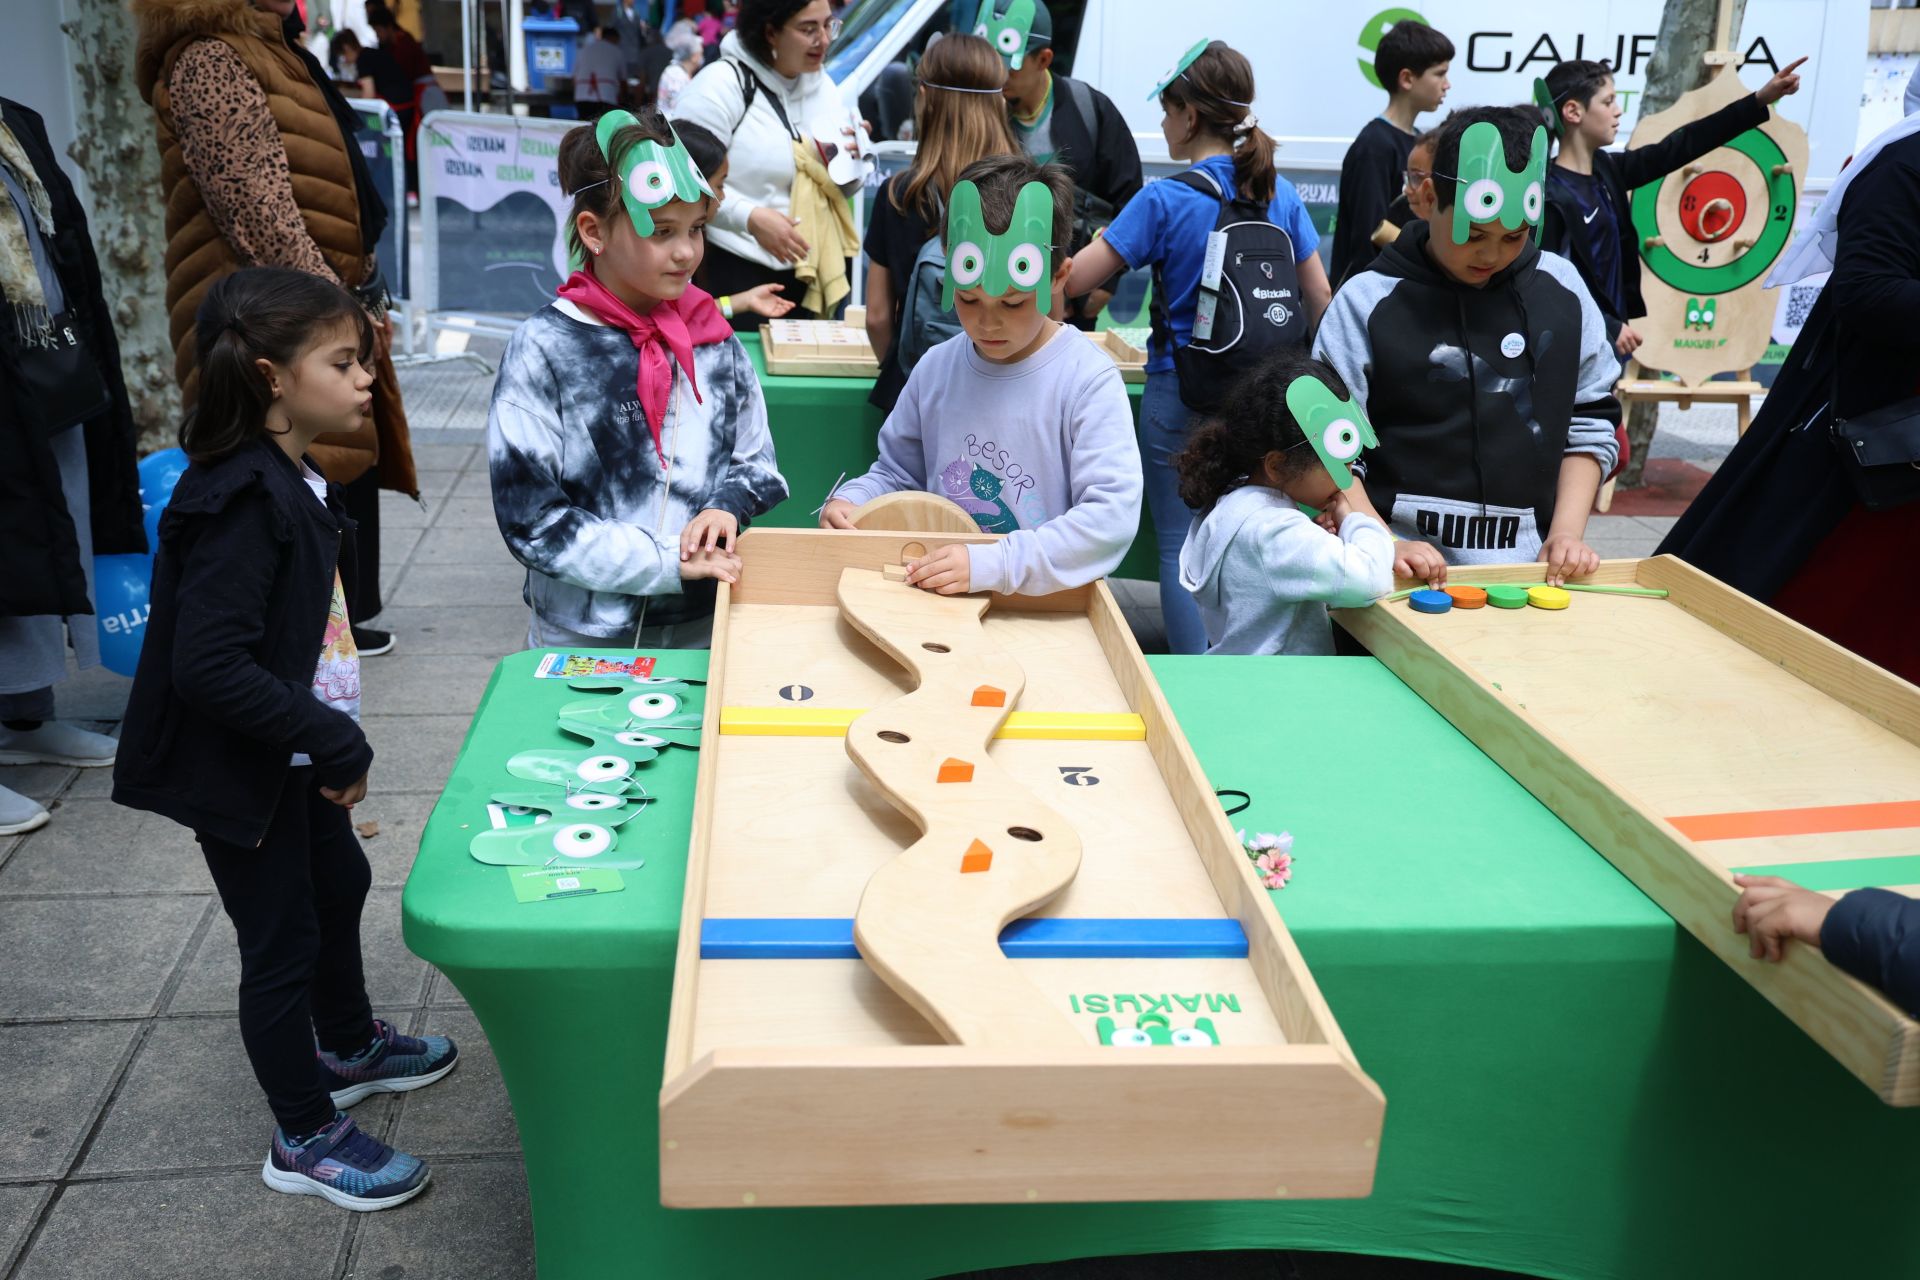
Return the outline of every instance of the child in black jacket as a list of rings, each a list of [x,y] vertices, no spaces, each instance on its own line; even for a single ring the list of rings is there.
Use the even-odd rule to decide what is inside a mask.
[[[194,831],[241,948],[239,1019],[244,1047],[278,1124],[262,1173],[268,1186],[357,1210],[384,1209],[416,1196],[428,1179],[427,1166],[364,1133],[342,1109],[373,1093],[411,1090],[439,1079],[454,1067],[458,1050],[444,1037],[410,1038],[372,1017],[362,974],[359,919],[372,874],[350,824],[349,811],[365,794],[372,751],[358,722],[359,670],[340,573],[352,530],[339,496],[303,455],[315,435],[364,429],[373,377],[365,366],[373,335],[368,318],[351,295],[320,277],[282,268],[255,268],[215,282],[196,317],[200,402],[180,433],[191,462],[161,519],[148,626],[125,718],[112,795],[117,802],[171,817]]]
[[[1770,104],[1798,90],[1800,58],[1776,74],[1760,90],[1675,131],[1657,143],[1616,153],[1603,150],[1615,141],[1623,112],[1617,98],[1612,69],[1606,62],[1571,60],[1558,64],[1545,78],[1542,108],[1549,108],[1547,125],[1560,141],[1549,175],[1541,248],[1571,259],[1602,312],[1608,340],[1622,357],[1633,354],[1641,339],[1627,322],[1646,313],[1640,290],[1640,256],[1629,203],[1632,190],[1680,168],[1768,120]]]

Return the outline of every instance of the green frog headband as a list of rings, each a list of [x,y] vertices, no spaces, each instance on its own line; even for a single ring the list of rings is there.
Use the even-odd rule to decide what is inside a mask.
[[[1517,173],[1507,167],[1504,143],[1498,126],[1484,119],[1469,126],[1461,137],[1451,239],[1458,245],[1467,242],[1470,226],[1498,222],[1509,231],[1526,224],[1538,229],[1542,220],[1548,144],[1545,126],[1535,127],[1527,166]]]
[[[1533,95],[1534,103],[1545,117],[1545,126],[1551,136],[1556,138],[1562,135],[1564,123],[1558,110],[1560,100],[1554,96],[1544,78],[1536,78],[1533,87]]]
[[[1157,100],[1174,81],[1183,76],[1201,54],[1205,52],[1212,42],[1211,38],[1202,38],[1185,53],[1171,69],[1163,76],[1149,95],[1149,101]]]
[[[978,188],[972,181],[961,181],[952,190],[947,221],[947,263],[942,298],[942,307],[952,310],[955,290],[979,287],[990,295],[1001,296],[1010,291],[1037,292],[1051,281],[1052,270],[1050,242],[1055,206],[1049,187],[1032,180],[1020,189],[1006,230],[996,235],[986,227]]]
[[[1350,489],[1354,479],[1351,466],[1365,448],[1378,447],[1378,440],[1369,422],[1355,401],[1337,397],[1319,378],[1308,375],[1296,378],[1287,388],[1285,399],[1289,411],[1339,489]]]
[[[673,200],[691,201],[714,195],[711,188],[679,138],[668,125],[673,141],[669,147],[650,139],[627,150],[614,177],[629,216],[639,236],[646,237],[653,233],[652,211]],[[603,114],[595,128],[595,137],[604,156],[612,163],[611,149],[614,136],[621,128],[640,124],[634,115],[622,109]]]
[[[973,34],[988,41],[1007,62],[1011,71],[1021,70],[1029,44],[1035,13],[1035,0],[1012,0],[1003,15],[994,15],[995,0],[982,0],[977,16]]]

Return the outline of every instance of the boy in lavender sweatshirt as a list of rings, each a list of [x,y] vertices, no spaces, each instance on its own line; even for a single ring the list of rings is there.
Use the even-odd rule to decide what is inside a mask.
[[[1007,536],[989,545],[950,545],[909,564],[909,583],[944,594],[992,591],[1007,594],[1048,594],[1099,579],[1117,566],[1137,531],[1142,497],[1141,464],[1127,395],[1115,364],[1083,334],[1045,315],[1072,261],[1053,253],[1070,243],[1073,188],[1062,167],[1008,154],[983,160],[964,170],[950,197],[946,228],[946,302],[955,309],[964,332],[930,350],[917,364],[879,436],[879,457],[868,473],[839,487],[821,513],[824,528],[850,528],[854,508],[885,493],[918,489],[947,496],[971,514],[983,531]]]

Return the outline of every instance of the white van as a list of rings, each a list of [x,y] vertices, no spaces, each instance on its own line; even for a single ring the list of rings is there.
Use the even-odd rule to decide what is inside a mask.
[[[1664,0],[1558,0],[1551,4],[1515,5],[1509,0],[1419,0],[1418,8],[1383,5],[1374,0],[1350,7],[1278,0],[1050,0],[1057,67],[1110,95],[1140,140],[1143,159],[1166,159],[1158,131],[1159,111],[1148,92],[1182,50],[1203,34],[1227,41],[1252,59],[1259,91],[1255,109],[1265,130],[1283,142],[1282,166],[1336,170],[1349,140],[1384,104],[1370,67],[1379,36],[1391,23],[1412,18],[1430,22],[1455,42],[1450,106],[1530,102],[1533,81],[1562,59],[1582,57],[1612,61],[1626,112],[1620,138],[1630,137],[1661,17]],[[1853,150],[1868,48],[1868,5],[1859,0],[1749,0],[1736,47],[1747,60],[1740,77],[1755,88],[1780,66],[1808,54],[1803,90],[1780,104],[1781,113],[1806,127],[1812,141],[1810,187],[1824,189]],[[837,82],[859,95],[882,130],[910,111],[911,89],[903,68],[887,73],[937,31],[971,28],[979,0],[856,0],[826,66]]]

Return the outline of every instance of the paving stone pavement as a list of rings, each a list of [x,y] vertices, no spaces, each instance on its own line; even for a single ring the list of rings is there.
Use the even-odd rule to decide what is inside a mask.
[[[435,1180],[412,1205],[382,1214],[347,1214],[317,1199],[275,1195],[258,1178],[272,1125],[239,1043],[233,1009],[238,965],[231,932],[190,834],[170,822],[111,804],[109,771],[45,766],[0,767],[0,782],[50,805],[53,822],[26,836],[0,838],[0,1057],[10,1084],[0,1102],[0,1275],[9,1280],[366,1278],[370,1280],[522,1280],[533,1275],[531,1225],[514,1121],[489,1046],[456,990],[403,947],[399,899],[419,838],[494,661],[524,643],[526,620],[517,571],[492,524],[451,509],[453,493],[487,493],[479,431],[426,429],[415,441],[425,506],[383,494],[383,594],[394,603],[378,620],[399,636],[394,654],[365,660],[363,715],[378,756],[371,793],[354,817],[380,826],[364,843],[375,874],[362,929],[369,987],[378,1014],[406,1030],[445,1032],[461,1043],[463,1063],[446,1081],[412,1094],[371,1098],[353,1110],[361,1126],[431,1160]],[[57,687],[58,714],[114,732],[130,681],[96,669]],[[458,403],[486,393],[463,386],[443,397]]]
[[[419,1201],[393,1212],[363,1215],[268,1191],[257,1176],[272,1124],[238,1043],[233,1011],[237,965],[231,933],[190,835],[166,821],[112,805],[109,770],[0,766],[0,783],[42,799],[54,820],[35,834],[0,839],[0,1058],[10,1085],[0,1097],[0,1276],[5,1280],[362,1278],[370,1280],[519,1280],[533,1275],[530,1220],[514,1122],[488,1044],[454,988],[403,948],[398,903],[424,821],[447,774],[494,661],[525,643],[519,573],[492,523],[481,438],[486,378],[466,365],[409,369],[408,384],[431,379],[438,416],[415,435],[424,503],[382,495],[384,615],[398,647],[364,664],[364,723],[378,755],[370,793],[355,819],[380,823],[365,845],[375,873],[364,930],[370,991],[380,1013],[406,1031],[451,1033],[462,1044],[463,1065],[443,1083],[415,1093],[367,1100],[354,1113],[371,1132],[431,1159],[436,1177]],[[115,731],[130,682],[98,669],[58,686],[59,715]],[[1149,1267],[1155,1275],[1324,1275],[1305,1255],[1216,1255]],[[1646,554],[1668,522],[1597,516],[1592,537],[1605,555]],[[1122,584],[1119,594],[1145,648],[1165,648],[1153,585]],[[1052,1275],[1147,1275],[1107,1259],[1108,1270],[1052,1270]]]

